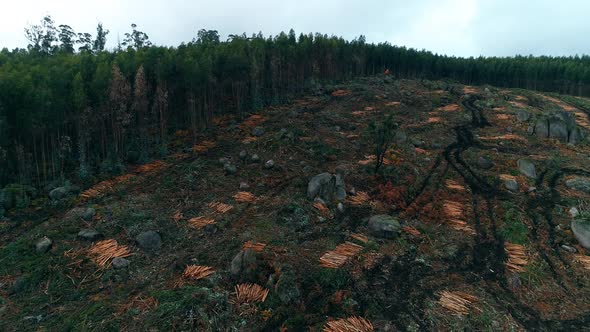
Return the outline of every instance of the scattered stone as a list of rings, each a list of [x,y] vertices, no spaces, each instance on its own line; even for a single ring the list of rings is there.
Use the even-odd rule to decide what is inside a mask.
[[[274,287],[275,291],[282,303],[286,304],[293,303],[298,301],[301,295],[300,290],[296,281],[296,274],[294,273],[292,268],[283,268],[279,277]]]
[[[265,131],[263,127],[258,126],[258,127],[253,128],[251,133],[252,133],[253,136],[259,137],[263,135],[264,135]]]
[[[341,202],[339,202],[337,206],[337,209],[339,213],[343,213],[345,212],[345,208],[343,203]]]
[[[250,159],[250,160],[252,163],[256,163],[260,162],[260,158],[258,154],[253,154]]]
[[[248,189],[250,187],[248,183],[244,182],[240,182],[239,189]]]
[[[335,199],[338,200],[344,200],[346,197],[346,192],[344,180],[342,175],[338,174],[334,175],[330,173],[326,172],[315,176],[310,180],[308,184],[307,195],[309,199],[313,199],[316,197],[320,197],[325,201],[329,202]]]
[[[537,177],[536,170],[534,163],[529,159],[519,159],[517,163],[518,165],[519,171],[526,176],[530,178],[535,178]]]
[[[578,177],[574,177],[574,178],[567,180],[565,183],[568,188],[572,189],[586,193],[590,193],[590,179],[586,178]]]
[[[64,198],[68,195],[69,192],[67,188],[65,187],[57,187],[49,192],[49,197],[53,200],[60,200]]]
[[[590,221],[577,219],[571,222],[571,229],[575,237],[582,246],[587,249],[590,249]]]
[[[224,166],[229,163],[230,163],[230,160],[228,158],[224,157],[220,158],[219,157],[218,161],[220,165]]]
[[[394,138],[396,143],[401,144],[402,144],[406,142],[408,138],[407,139],[407,134],[403,131],[401,130],[397,130]]]
[[[518,109],[516,113],[516,117],[519,122],[525,122],[529,120],[530,118],[530,113],[526,110],[522,109]]]
[[[242,150],[239,154],[239,158],[242,160],[246,160],[246,159],[248,155],[248,154],[246,150]]]
[[[534,192],[538,189],[537,188],[533,186],[529,186],[531,187],[528,187],[528,191],[529,193]]]
[[[506,188],[507,189],[512,192],[518,192],[519,188],[519,186],[517,182],[513,179],[507,179],[504,184]]]
[[[93,229],[83,229],[78,233],[78,237],[88,241],[95,241],[103,237],[103,234]]]
[[[314,203],[319,203],[325,205],[327,205],[325,201],[321,198],[320,197],[316,197],[314,200]]]
[[[45,253],[51,249],[53,242],[52,240],[45,236],[36,242],[35,246],[38,253]]]
[[[92,221],[92,219],[96,213],[96,212],[97,211],[92,208],[88,208],[78,207],[70,210],[64,217],[65,220],[69,221],[73,221],[82,219],[86,221]]]
[[[477,163],[479,168],[486,170],[491,169],[494,165],[494,163],[488,158],[484,156],[480,156],[478,159]]]
[[[576,125],[575,117],[572,113],[564,111],[557,111],[542,116],[536,121],[534,131],[537,136],[545,138],[554,138],[564,142],[568,142],[572,144],[578,143],[581,139],[581,131]]]
[[[575,248],[567,245],[561,245],[561,248],[566,251],[571,253],[575,253],[578,251]]]
[[[232,175],[237,173],[237,167],[229,163],[226,163],[223,168],[226,174],[228,175]]]
[[[522,283],[520,277],[518,273],[510,273],[507,278],[507,282],[510,288],[515,289],[517,289],[521,287]]]
[[[308,165],[306,166],[304,166],[303,170],[305,173],[309,173],[313,171],[313,167]]]
[[[255,252],[250,249],[240,251],[231,261],[230,271],[233,276],[237,276],[250,275],[255,272],[257,263],[256,256]]]
[[[23,292],[28,287],[29,283],[26,276],[22,275],[15,280],[11,288],[10,289],[10,294],[17,294]]]
[[[162,244],[161,237],[157,232],[153,231],[146,231],[139,234],[135,239],[139,247],[145,250],[149,251],[156,250],[160,249]]]
[[[271,159],[272,160],[268,160],[265,164],[265,168],[267,169],[271,169],[275,166],[275,162]]]
[[[579,214],[579,210],[575,207],[573,207],[569,209],[569,213],[572,218],[574,218],[578,216]]]
[[[401,231],[401,226],[398,220],[391,216],[387,215],[375,215],[370,218],[368,224],[369,229],[373,235],[377,237],[390,239],[395,237]]]
[[[130,265],[130,261],[124,258],[120,257],[117,257],[112,260],[112,262],[113,268],[118,269],[122,269],[126,268]]]

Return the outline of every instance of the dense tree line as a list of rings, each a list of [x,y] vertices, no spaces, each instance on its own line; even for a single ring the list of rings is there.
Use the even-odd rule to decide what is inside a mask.
[[[97,174],[120,171],[126,161],[141,162],[166,153],[169,133],[179,129],[189,129],[195,141],[202,130],[209,126],[214,115],[229,113],[240,115],[267,105],[281,103],[316,86],[317,82],[336,82],[359,76],[378,74],[389,68],[396,77],[437,79],[451,78],[467,84],[487,84],[558,92],[579,95],[590,95],[590,57],[556,57],[466,58],[449,57],[383,43],[368,44],[362,36],[351,41],[320,34],[302,34],[298,36],[292,31],[269,37],[261,35],[230,35],[226,41],[221,41],[217,31],[201,30],[191,42],[175,47],[152,46],[148,36],[133,24],[132,30],[114,50],[105,50],[108,32],[100,23],[94,36],[88,33],[76,33],[67,25],[56,26],[50,16],[24,30],[29,43],[27,49],[1,50],[0,55],[0,185],[12,182],[29,183],[38,187],[51,180],[63,178],[65,172],[76,170],[82,180],[92,180]]]

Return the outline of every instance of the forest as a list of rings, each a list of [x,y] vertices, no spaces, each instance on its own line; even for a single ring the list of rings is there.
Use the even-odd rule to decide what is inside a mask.
[[[450,79],[465,84],[520,88],[583,96],[590,96],[590,56],[560,57],[534,56],[460,58],[383,43],[367,43],[363,36],[350,40],[318,33],[297,35],[293,30],[273,36],[265,36],[261,33],[250,35],[231,35],[224,41],[215,30],[200,30],[192,41],[173,47],[152,45],[148,36],[134,25],[113,50],[104,48],[110,32],[99,23],[95,34],[75,32],[69,25],[57,25],[48,15],[39,24],[26,27],[25,34],[30,43],[26,49],[2,50],[0,54],[0,188],[13,182],[39,189],[51,182],[74,178],[78,183],[91,183],[101,177],[122,172],[128,163],[141,163],[167,154],[171,134],[183,129],[196,144],[202,134],[211,127],[214,116],[230,114],[240,117],[269,105],[285,104],[293,97],[316,89],[322,84],[331,84],[362,76],[381,74],[387,70],[396,78]]]

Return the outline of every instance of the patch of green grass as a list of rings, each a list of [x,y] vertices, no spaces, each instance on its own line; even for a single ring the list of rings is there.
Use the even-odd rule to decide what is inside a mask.
[[[524,266],[525,272],[521,273],[520,276],[523,283],[528,285],[532,287],[539,286],[543,281],[548,280],[549,267],[546,261],[541,259],[537,259]]]
[[[503,224],[499,232],[503,238],[507,241],[511,243],[519,244],[523,245],[528,243],[528,235],[529,231],[526,225],[522,221],[524,217],[512,204],[508,203],[504,205],[505,212],[503,218]]]

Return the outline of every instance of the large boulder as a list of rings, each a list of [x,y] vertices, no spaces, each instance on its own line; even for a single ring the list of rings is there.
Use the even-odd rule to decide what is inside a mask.
[[[141,233],[137,236],[135,240],[139,247],[147,251],[154,251],[160,249],[162,244],[161,237],[157,232],[153,231],[146,231]]]
[[[526,110],[522,109],[518,109],[516,113],[516,117],[519,122],[524,122],[528,121],[530,117],[530,113]]]
[[[368,227],[370,231],[374,236],[382,238],[388,238],[388,239],[396,237],[401,230],[401,226],[398,220],[391,216],[387,215],[375,215],[370,218],[368,223]]]
[[[78,237],[84,240],[91,241],[95,241],[103,237],[103,234],[93,229],[83,229],[78,233]]]
[[[477,161],[477,164],[479,168],[486,170],[491,169],[494,165],[494,163],[488,158],[484,156],[480,156]]]
[[[575,144],[580,142],[582,138],[582,133],[579,127],[577,127],[575,117],[571,112],[561,111],[556,111],[544,115],[537,119],[534,129],[536,135],[543,138],[552,138],[560,140],[562,142]]]
[[[580,245],[587,249],[590,249],[590,220],[576,219],[571,222],[571,229],[575,238],[579,241]]]
[[[310,199],[314,199],[318,197],[327,202],[335,200],[344,200],[346,197],[346,192],[343,174],[333,174],[326,172],[315,176],[308,182],[307,197]]]
[[[519,159],[517,162],[518,168],[520,172],[521,173],[530,178],[535,178],[537,177],[535,164],[529,159]]]
[[[507,189],[512,192],[518,192],[519,188],[519,186],[517,182],[513,179],[509,179],[505,181],[504,184],[506,188]]]
[[[573,178],[568,180],[567,179],[565,183],[568,188],[572,189],[586,193],[590,193],[590,179],[588,178],[579,177],[575,177]]]

